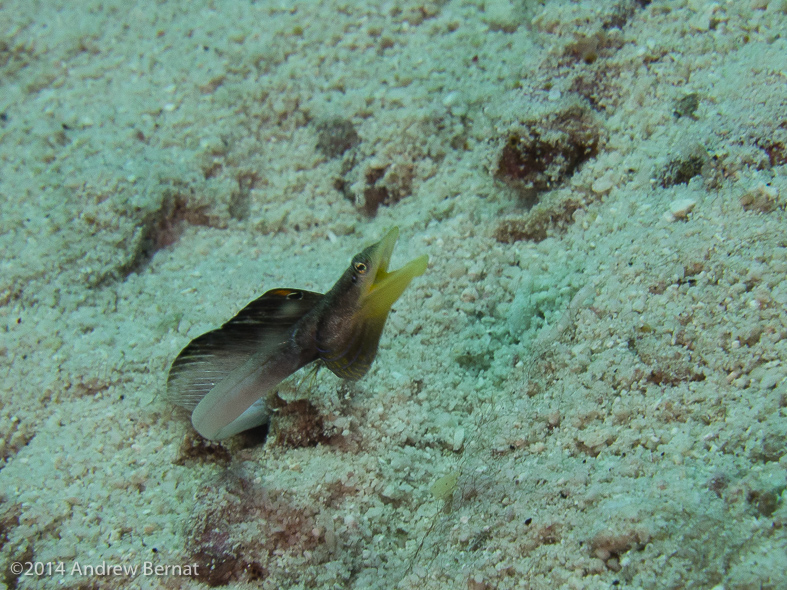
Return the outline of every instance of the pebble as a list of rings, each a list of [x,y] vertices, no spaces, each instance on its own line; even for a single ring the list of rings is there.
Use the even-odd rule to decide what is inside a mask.
[[[610,191],[614,185],[614,182],[612,178],[606,175],[605,175],[597,179],[592,183],[591,188],[595,194],[602,194],[606,193]]]
[[[675,200],[671,204],[670,202],[668,215],[671,221],[686,219],[691,211],[693,210],[696,205],[696,200],[688,198]]]

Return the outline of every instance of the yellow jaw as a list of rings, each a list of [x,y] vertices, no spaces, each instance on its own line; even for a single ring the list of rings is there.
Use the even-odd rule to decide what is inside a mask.
[[[428,255],[423,255],[409,262],[398,270],[387,272],[388,265],[396,242],[399,235],[398,227],[394,227],[388,233],[376,246],[373,256],[379,260],[374,280],[363,300],[360,313],[367,318],[386,316],[395,302],[402,294],[412,280],[426,271],[428,263]]]

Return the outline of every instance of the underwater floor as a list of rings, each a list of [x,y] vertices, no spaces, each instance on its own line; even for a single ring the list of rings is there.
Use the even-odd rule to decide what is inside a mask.
[[[787,0],[621,0],[231,1],[3,0],[0,16],[0,589],[206,588],[501,589],[785,589],[787,581]],[[353,258],[396,224],[401,232],[391,267],[428,253],[431,262],[393,306],[372,371],[356,383],[304,371],[278,387],[272,425],[211,444],[193,431],[188,414],[165,399],[168,368],[188,341],[224,323],[265,290],[284,287],[326,292]]]

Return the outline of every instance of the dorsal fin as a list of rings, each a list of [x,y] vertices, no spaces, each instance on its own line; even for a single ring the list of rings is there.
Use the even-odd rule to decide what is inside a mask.
[[[222,327],[199,336],[184,348],[173,363],[168,376],[166,397],[173,403],[192,410],[215,385],[254,355],[275,347],[285,341],[291,335],[294,325],[310,311],[324,295],[308,291],[282,288],[270,290],[246,306]]]

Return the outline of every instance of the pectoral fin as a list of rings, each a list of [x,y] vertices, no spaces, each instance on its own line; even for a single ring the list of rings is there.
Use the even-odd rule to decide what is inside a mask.
[[[265,359],[288,338],[295,323],[310,311],[323,295],[308,291],[289,289],[275,289],[268,292],[250,303],[234,317],[220,328],[199,336],[183,349],[171,367],[168,379],[166,396],[171,402],[192,410],[219,384],[254,355],[259,359]]]
[[[196,406],[192,414],[192,425],[204,437],[211,440],[220,440],[248,429],[269,422],[270,411],[265,394],[301,367],[298,355],[292,354],[291,347],[284,343],[271,350],[263,350],[253,355],[218,382]]]

